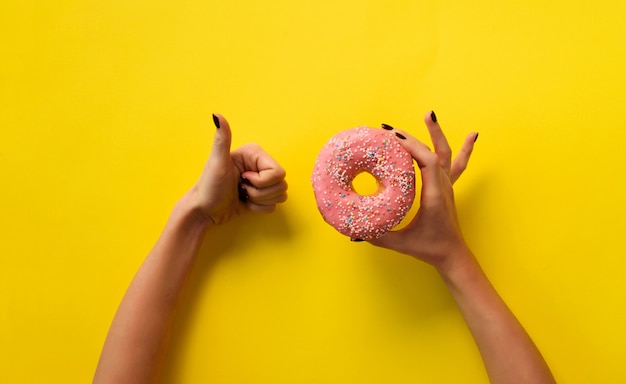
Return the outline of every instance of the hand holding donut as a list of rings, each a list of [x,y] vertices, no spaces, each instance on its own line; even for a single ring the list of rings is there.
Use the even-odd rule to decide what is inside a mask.
[[[203,215],[213,224],[222,224],[246,210],[258,212],[272,212],[278,203],[284,202],[287,198],[287,184],[285,180],[285,170],[268,154],[258,145],[253,143],[247,144],[231,152],[231,132],[228,122],[223,116],[214,114],[213,118],[216,128],[212,150],[203,172],[199,180],[190,192]]]
[[[469,254],[458,221],[452,185],[461,175],[466,168],[478,133],[470,133],[466,138],[457,156],[452,161],[452,152],[433,111],[424,117],[434,148],[434,152],[425,144],[405,132],[386,126],[386,129],[394,130],[399,142],[415,159],[421,172],[422,186],[420,208],[411,223],[401,230],[389,232],[380,238],[369,240],[374,245],[390,249],[416,257],[440,269],[453,268],[455,263],[464,261],[455,256]]]

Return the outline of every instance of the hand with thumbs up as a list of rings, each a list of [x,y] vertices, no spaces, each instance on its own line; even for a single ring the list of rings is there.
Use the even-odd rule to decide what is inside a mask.
[[[119,307],[106,339],[94,378],[93,383],[139,383],[156,382],[166,354],[167,344],[178,302],[208,228],[215,224],[222,224],[246,210],[258,212],[272,212],[277,204],[286,201],[285,170],[257,144],[247,144],[231,152],[231,130],[225,118],[217,114],[213,116],[216,129],[212,150],[199,180],[176,204],[158,241],[150,252],[131,283]]]
[[[231,151],[231,131],[228,121],[222,116],[214,113],[213,118],[216,129],[212,150],[200,179],[190,192],[194,197],[197,205],[211,224],[222,224],[245,210],[257,212],[272,212],[278,203],[284,202],[287,198],[287,184],[285,180],[285,170],[268,154],[257,144],[250,143]]]

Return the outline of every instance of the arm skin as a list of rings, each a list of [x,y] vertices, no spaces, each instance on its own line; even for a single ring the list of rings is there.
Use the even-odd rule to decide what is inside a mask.
[[[458,306],[479,349],[490,380],[492,384],[543,383],[556,383],[549,368],[539,351],[520,323],[504,302],[490,282],[464,240],[457,216],[452,185],[460,176],[466,168],[478,134],[473,132],[467,136],[460,151],[453,161],[450,147],[434,115],[431,111],[424,119],[433,143],[434,151],[408,133],[395,129],[399,142],[410,152],[420,168],[422,179],[422,189],[420,207],[413,221],[402,230],[390,232],[381,238],[369,241],[374,245],[398,251],[433,265],[441,276]]]
[[[137,272],[122,301],[112,323],[103,348],[93,382],[98,383],[152,383],[157,381],[165,357],[169,334],[175,317],[176,308],[206,232],[213,226],[224,223],[247,210],[259,212],[272,212],[277,204],[285,201],[287,188],[284,169],[257,145],[249,144],[230,152],[231,132],[227,121],[219,115],[214,115],[214,121],[217,128],[210,157],[198,182],[176,205],[159,239]],[[238,188],[241,179],[246,180],[242,185],[248,197],[240,202]]]
[[[186,195],[175,207],[162,234],[133,279],[119,307],[108,333],[95,376],[94,383],[150,383],[156,381],[164,359],[170,331],[175,317],[175,310],[186,280],[191,270],[204,234],[211,225],[197,212],[192,208],[190,196]]]
[[[466,250],[464,254],[458,255],[458,259],[466,259],[465,264],[457,268],[449,270],[438,270],[458,306],[472,334],[482,356],[491,383],[556,383],[546,362],[528,334],[496,291],[469,250]]]

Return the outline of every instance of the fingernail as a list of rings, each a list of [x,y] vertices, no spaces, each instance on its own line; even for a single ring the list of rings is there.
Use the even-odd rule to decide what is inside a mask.
[[[475,143],[478,138],[479,134],[480,133],[476,133],[476,135],[474,141]]]
[[[240,201],[244,203],[247,203],[249,198],[247,191],[243,185],[239,183],[238,188],[238,196]]]
[[[252,183],[246,178],[242,176],[241,175],[240,182],[243,184],[250,186],[252,186]]]
[[[399,138],[403,140],[406,140],[406,137],[403,135],[397,132],[394,134]]]
[[[437,118],[435,112],[433,111],[431,111],[431,116],[430,114],[431,119],[433,122],[437,122]]]
[[[383,123],[381,126],[383,129],[387,130],[391,130],[395,129],[391,126]]]
[[[361,242],[365,241],[363,239],[355,238],[351,238],[350,241],[355,242]]]
[[[214,123],[217,129],[218,128],[219,130],[220,126],[220,122],[218,117],[214,114],[212,114]]]

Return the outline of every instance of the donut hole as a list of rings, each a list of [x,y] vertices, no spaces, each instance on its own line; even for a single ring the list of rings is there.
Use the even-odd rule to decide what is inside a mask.
[[[354,191],[360,195],[364,196],[373,195],[377,194],[381,189],[381,185],[378,179],[368,171],[362,171],[354,177],[352,183],[352,187]]]

